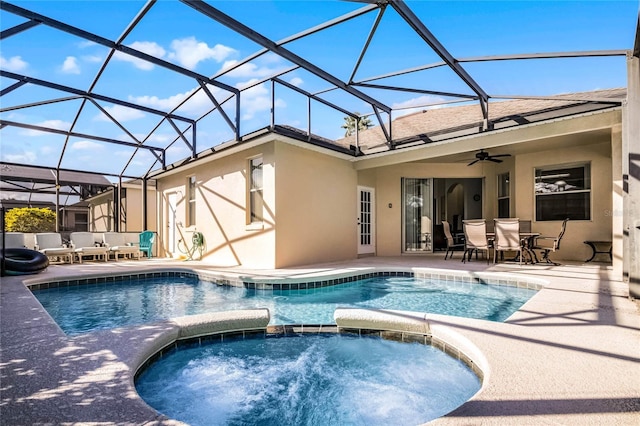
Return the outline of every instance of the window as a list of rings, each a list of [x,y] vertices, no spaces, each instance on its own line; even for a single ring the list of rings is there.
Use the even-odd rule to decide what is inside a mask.
[[[258,223],[263,221],[263,160],[261,156],[250,160],[250,180],[249,185],[250,223]]]
[[[498,218],[510,218],[510,184],[509,173],[504,173],[497,176],[498,180],[498,188],[497,192],[498,202]]]
[[[187,210],[187,226],[196,226],[196,177],[191,175],[188,179],[187,188],[188,197]]]
[[[75,213],[74,216],[74,224],[75,222],[74,230],[77,231],[88,231],[88,213]]]
[[[403,202],[402,209],[403,221],[402,225],[403,229],[403,236],[404,252],[428,251],[432,251],[432,214],[433,210],[432,205],[433,196],[432,189],[432,179],[406,178],[402,178],[402,196]]]
[[[559,166],[540,168],[535,168],[535,183],[536,221],[559,221],[569,218],[573,220],[590,220],[590,195],[591,189],[590,164]]]

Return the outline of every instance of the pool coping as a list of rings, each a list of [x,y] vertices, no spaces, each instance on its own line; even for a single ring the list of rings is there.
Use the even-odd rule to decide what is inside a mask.
[[[573,269],[573,265],[560,272],[552,269],[476,270],[471,275],[531,274],[546,282],[540,292],[505,323],[498,323],[429,314],[431,329],[451,333],[445,340],[460,338],[470,341],[487,360],[486,386],[468,402],[450,414],[433,422],[437,424],[502,424],[552,422],[563,424],[635,424],[640,410],[638,378],[640,373],[637,351],[640,328],[636,304],[625,295],[624,284],[610,279],[600,267]],[[142,345],[170,339],[177,326],[165,323],[136,327],[130,332],[103,331],[70,338],[61,333],[22,283],[35,281],[33,277],[4,277],[0,291],[2,298],[2,338],[0,367],[3,379],[0,423],[5,424],[44,424],[51,421],[83,423],[104,422],[108,424],[177,424],[156,414],[133,394],[130,386],[123,386],[123,377],[132,377],[129,364],[122,361],[135,359]],[[366,270],[432,269],[450,271],[444,268],[415,268],[415,261],[404,259],[370,260],[354,265],[336,265],[333,270],[345,274]],[[324,265],[316,270],[287,271],[281,277],[274,271],[253,275],[254,281],[264,283],[270,279],[283,280],[305,276],[311,281],[327,275],[329,269]],[[57,276],[100,275],[95,264],[76,268],[57,267],[53,274],[35,278],[42,281]],[[232,279],[249,276],[246,271],[219,271],[198,263],[187,267],[215,275],[225,275]],[[140,269],[143,263],[118,264],[119,272]],[[174,269],[177,265],[153,263],[144,267]],[[375,261],[384,264],[372,266]]]

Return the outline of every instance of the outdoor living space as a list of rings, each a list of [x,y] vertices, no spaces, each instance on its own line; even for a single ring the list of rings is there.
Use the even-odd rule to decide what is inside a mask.
[[[519,266],[508,262],[495,265],[480,261],[461,263],[459,257],[445,261],[443,252],[425,256],[369,257],[357,260],[274,270],[248,270],[241,268],[214,268],[202,262],[160,259],[51,266],[38,276],[4,277],[0,288],[2,365],[2,424],[78,423],[127,424],[176,424],[149,407],[138,397],[133,385],[133,376],[149,348],[156,348],[170,326],[165,322],[133,326],[66,337],[23,283],[94,277],[106,274],[124,275],[146,271],[174,269],[199,271],[231,279],[244,278],[301,281],[373,271],[407,271],[434,270],[457,274],[466,271],[473,275],[491,274],[541,279],[545,287],[504,323],[431,314],[432,327],[446,329],[477,348],[477,359],[484,369],[482,389],[472,399],[450,414],[432,424],[491,424],[636,425],[640,414],[640,385],[637,378],[640,373],[640,318],[637,302],[629,298],[627,286],[613,277],[610,263],[565,263],[560,266],[543,264]]]
[[[249,420],[232,424],[318,425],[324,422],[255,419],[282,402],[288,413],[307,415],[309,404],[343,402],[348,420],[328,423],[373,426],[392,424],[477,425],[640,425],[640,14],[637,1],[551,2],[464,2],[405,0],[289,1],[172,1],[114,2],[4,0],[0,2],[0,243],[0,425],[193,425],[229,424],[206,403],[227,394],[240,395],[224,409],[247,411]],[[389,345],[389,359],[400,360],[407,346],[437,354],[468,374],[474,388],[462,398],[412,388],[407,380],[452,370],[438,366],[381,371],[386,362],[366,368],[378,377],[407,379],[399,387],[354,385],[356,398],[326,397],[277,382],[261,382],[270,392],[263,407],[252,405],[261,392],[239,392],[246,380],[220,367],[220,362],[203,363],[197,376],[232,386],[207,395],[203,385],[195,396],[182,390],[179,375],[156,387],[163,398],[188,413],[201,410],[201,420],[171,414],[150,402],[137,385],[154,364],[185,348],[198,350],[261,338],[326,335]],[[418,422],[400,420],[410,404],[443,406],[445,399],[456,404]],[[338,369],[336,357],[323,366],[294,362],[306,383],[310,372]],[[253,348],[251,367],[263,361],[280,370],[286,356],[272,360]],[[364,368],[371,351],[349,356]],[[375,411],[391,416],[382,421],[358,414]],[[368,411],[373,394],[380,403]],[[464,387],[444,373],[451,386]]]

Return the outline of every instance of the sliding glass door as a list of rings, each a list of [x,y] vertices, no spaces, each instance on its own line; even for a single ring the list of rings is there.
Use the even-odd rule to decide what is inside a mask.
[[[431,252],[433,249],[432,240],[432,218],[433,206],[432,179],[402,178],[402,198],[403,202],[402,209],[402,236],[403,252]]]

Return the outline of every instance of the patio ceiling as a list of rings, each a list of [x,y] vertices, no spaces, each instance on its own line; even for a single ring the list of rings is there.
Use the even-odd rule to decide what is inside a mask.
[[[72,77],[26,69],[16,72],[4,59],[0,68],[0,147],[3,154],[0,164],[8,168],[27,165],[51,169],[56,174],[91,171],[115,180],[157,177],[171,165],[186,164],[203,152],[215,152],[245,141],[248,135],[264,129],[286,131],[287,136],[355,155],[364,155],[357,134],[350,143],[335,143],[345,118],[369,117],[381,139],[383,150],[400,149],[415,138],[395,134],[393,120],[406,113],[409,107],[423,110],[461,104],[475,107],[480,120],[474,131],[486,133],[505,126],[505,118],[492,115],[493,105],[505,99],[568,99],[543,91],[532,77],[526,77],[519,88],[509,82],[509,77],[516,81],[528,61],[566,61],[568,69],[583,70],[603,66],[625,75],[626,54],[640,55],[639,24],[631,18],[629,39],[614,47],[557,52],[542,44],[530,53],[500,52],[499,44],[478,45],[477,35],[449,16],[435,16],[435,3],[396,0],[317,2],[317,15],[296,13],[296,2],[280,2],[276,8],[283,20],[277,23],[261,20],[259,7],[271,7],[265,2],[255,3],[257,10],[229,2],[183,0],[179,2],[117,2],[104,20],[97,10],[110,2],[93,2],[84,15],[69,3],[54,12],[35,1],[0,2],[3,55],[37,39],[44,49],[60,49],[81,43],[99,58],[91,71]],[[223,64],[216,63],[198,71],[175,52],[167,54],[149,48],[150,42],[139,38],[142,30],[166,41],[188,43],[196,27],[201,29],[193,40],[234,49],[239,56]],[[31,134],[45,135],[50,141],[48,155],[19,156],[18,149]],[[583,97],[575,95],[570,105],[576,112],[620,105],[622,99]],[[449,48],[436,32],[451,40],[446,28],[454,26],[468,37],[467,43]],[[181,89],[177,95],[140,70],[172,76]],[[497,70],[509,75],[501,87],[486,76]],[[381,38],[397,39],[386,52],[375,51]],[[319,124],[333,120],[338,131],[325,133]],[[387,22],[401,23],[402,32],[389,35]],[[53,34],[66,37],[65,45],[49,46]],[[73,150],[90,149],[85,161],[78,159]],[[123,73],[123,64],[135,64],[136,72]],[[266,102],[265,113],[258,119],[258,102]],[[131,117],[152,118],[143,125]],[[295,109],[304,113],[302,118],[289,112]],[[486,57],[470,53],[477,51],[487,52]],[[581,47],[578,35],[572,45]],[[78,2],[78,9],[88,6]]]

